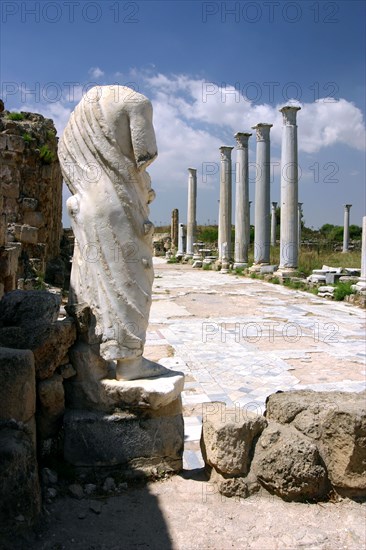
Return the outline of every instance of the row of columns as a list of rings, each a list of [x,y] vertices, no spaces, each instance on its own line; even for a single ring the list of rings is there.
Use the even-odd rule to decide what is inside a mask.
[[[289,275],[298,268],[298,255],[301,238],[302,203],[298,201],[298,170],[297,113],[301,108],[297,106],[285,106],[279,110],[283,117],[281,156],[281,183],[280,256],[279,275]],[[260,123],[251,128],[256,131],[256,165],[257,173],[255,187],[254,263],[251,269],[256,270],[270,262],[270,246],[276,245],[276,214],[277,202],[270,203],[270,131],[272,124]],[[235,133],[237,155],[236,170],[236,198],[235,223],[234,267],[246,267],[248,262],[250,227],[249,174],[248,143],[251,133]],[[232,202],[232,168],[231,153],[234,147],[223,145],[220,149],[220,189],[218,242],[219,256],[224,274],[228,269],[231,253]],[[197,170],[189,167],[187,225],[185,255],[187,259],[192,258],[194,253],[193,247],[196,225]],[[349,214],[351,205],[345,205],[343,251],[348,251],[349,233]],[[183,256],[184,226],[179,224],[178,254]]]
[[[302,203],[298,203],[298,180],[296,115],[300,107],[294,106],[286,106],[281,109],[284,124],[283,129],[281,159],[281,218],[280,261],[279,271],[286,272],[296,270],[298,263],[298,248],[301,237],[301,209]],[[257,172],[255,188],[255,218],[254,263],[252,267],[255,270],[270,262],[270,245],[275,244],[276,226],[275,210],[278,203],[272,203],[272,222],[270,204],[270,131],[272,124],[260,123],[252,127],[256,132],[256,164]],[[236,133],[235,138],[237,143],[236,184],[236,211],[234,261],[234,268],[247,266],[250,228],[249,222],[248,159],[248,141],[251,133]],[[231,152],[233,147],[224,146],[220,148],[221,157],[220,172],[219,248],[219,258],[222,264],[222,271],[226,272],[229,264],[231,247],[231,191],[232,185],[231,162]]]

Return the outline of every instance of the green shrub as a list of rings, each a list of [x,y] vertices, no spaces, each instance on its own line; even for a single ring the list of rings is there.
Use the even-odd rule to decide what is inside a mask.
[[[32,141],[33,139],[31,135],[27,133],[24,133],[22,136],[23,140],[28,143]]]
[[[280,280],[279,277],[275,276],[270,280],[271,283],[276,284],[280,284]]]
[[[348,282],[339,282],[335,287],[334,295],[334,299],[337,301],[342,301],[345,297],[345,296],[353,294],[354,292],[351,287],[354,283]]]
[[[10,120],[17,121],[24,120],[25,118],[24,114],[17,112],[10,112],[9,114],[8,112],[7,118]]]
[[[40,148],[39,153],[40,157],[43,163],[46,164],[51,164],[55,159],[55,154],[49,149],[48,145],[44,145]]]

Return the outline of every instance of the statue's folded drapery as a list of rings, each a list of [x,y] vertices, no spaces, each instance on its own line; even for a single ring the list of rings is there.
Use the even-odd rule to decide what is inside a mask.
[[[67,205],[76,241],[71,277],[69,304],[86,304],[96,318],[96,333],[99,339],[101,356],[106,360],[132,358],[142,356],[149,315],[153,277],[151,235],[154,226],[148,221],[149,205],[154,196],[150,183],[150,178],[144,169],[158,156],[152,120],[152,108],[148,98],[124,86],[103,86],[90,89],[73,112],[59,144],[59,156],[65,180],[73,196],[68,199]]]

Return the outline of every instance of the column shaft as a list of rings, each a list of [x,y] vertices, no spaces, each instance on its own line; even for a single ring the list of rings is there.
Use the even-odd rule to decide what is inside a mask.
[[[185,228],[183,223],[180,223],[178,227],[178,250],[176,256],[180,257],[184,256],[185,252]]]
[[[231,152],[233,147],[222,146],[220,149],[221,158],[220,169],[220,196],[219,219],[219,243],[220,247],[219,252],[219,257],[225,270],[227,269],[231,254],[231,237],[232,215],[232,173]]]
[[[302,203],[299,202],[298,205],[298,251],[300,254],[301,243],[301,239],[302,223],[301,219],[302,219]]]
[[[349,248],[349,227],[350,213],[350,209],[352,205],[348,204],[344,205],[344,222],[343,243],[343,252],[348,252]]]
[[[280,269],[291,271],[296,270],[298,266],[298,157],[297,134],[296,115],[300,107],[290,106],[286,106],[279,110],[283,113],[283,120],[281,162],[281,211],[280,234]]]
[[[366,291],[366,216],[364,216],[362,220],[362,232],[361,255],[361,272],[360,277],[356,285],[356,290],[362,291]]]
[[[268,264],[270,260],[270,129],[273,125],[260,123],[253,127],[256,131],[257,144],[256,149],[256,171],[255,198],[255,223],[254,246],[254,264]]]
[[[275,246],[276,244],[276,233],[277,223],[276,214],[277,202],[272,202],[271,217],[271,246]]]
[[[187,220],[186,249],[186,255],[188,258],[193,256],[194,251],[193,248],[193,242],[195,241],[196,221],[196,209],[197,187],[197,182],[196,169],[190,168],[188,170],[189,174],[188,181],[188,197]]]
[[[245,267],[248,262],[248,253],[250,237],[249,199],[249,185],[248,162],[248,139],[253,134],[247,133],[237,133],[235,136],[237,144],[236,179],[236,198],[235,221],[235,240],[234,267]]]

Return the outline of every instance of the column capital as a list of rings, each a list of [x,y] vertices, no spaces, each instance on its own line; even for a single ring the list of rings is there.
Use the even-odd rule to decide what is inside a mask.
[[[301,209],[303,205],[303,203],[302,202],[298,202],[298,208]]]
[[[193,168],[188,168],[188,170],[189,174],[194,175],[196,175],[197,169]]]
[[[265,123],[259,123],[251,128],[256,130],[256,138],[257,142],[262,141],[269,141],[270,128],[274,125],[273,124]]]
[[[234,136],[236,140],[237,144],[237,149],[241,149],[249,147],[248,146],[248,141],[250,136],[252,136],[252,133],[247,133],[237,132]]]
[[[220,150],[221,160],[231,160],[231,152],[234,147],[230,146],[222,146],[218,149]]]
[[[278,110],[282,113],[283,117],[283,125],[286,126],[292,126],[290,125],[296,126],[296,121],[297,111],[301,110],[301,107],[297,106],[287,105]]]
[[[272,208],[275,209],[277,208],[278,202],[272,202],[271,205],[272,203]]]
[[[345,210],[348,210],[349,211],[352,206],[352,204],[345,204],[344,206]]]

